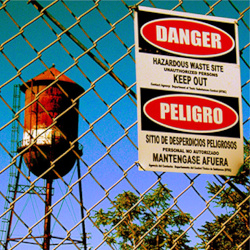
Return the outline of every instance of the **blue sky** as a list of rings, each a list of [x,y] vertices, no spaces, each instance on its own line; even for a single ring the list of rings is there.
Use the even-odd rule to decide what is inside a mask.
[[[65,34],[61,36],[60,41],[54,42],[62,31],[44,16],[45,22],[41,17],[35,20],[39,13],[32,4],[28,4],[24,1],[7,1],[6,11],[14,18],[14,22],[2,8],[0,12],[0,44],[4,47],[0,56],[0,93],[2,98],[0,102],[1,117],[0,122],[0,142],[1,176],[0,192],[6,194],[9,177],[9,169],[1,171],[10,164],[11,158],[5,150],[10,151],[11,145],[11,124],[5,126],[12,118],[13,114],[4,101],[12,108],[13,102],[13,85],[25,82],[46,70],[45,65],[50,68],[53,63],[60,72],[70,68],[65,74],[85,89],[86,93],[80,100],[79,110],[85,119],[79,118],[79,136],[83,135],[79,141],[84,147],[81,166],[83,178],[82,182],[85,208],[93,215],[93,210],[104,209],[112,206],[108,198],[112,199],[124,190],[131,190],[135,192],[143,193],[160,178],[173,192],[173,197],[177,196],[190,185],[190,181],[185,174],[169,173],[158,173],[138,171],[137,160],[137,121],[136,102],[134,97],[126,95],[126,90],[109,75],[104,75],[105,71]],[[136,81],[134,55],[134,27],[132,16],[124,17],[129,11],[122,1],[100,1],[98,10],[93,1],[88,0],[80,1],[64,1],[76,17],[89,12],[81,18],[81,24],[85,33],[77,25],[69,31],[86,47],[91,48],[95,40],[98,53],[94,47],[90,50],[106,67],[113,65],[113,72],[136,93]],[[65,200],[60,201],[67,189],[67,185],[59,180],[54,182],[54,188],[53,204],[55,204],[53,212],[69,231],[79,220],[78,204],[70,194]],[[17,194],[20,198],[16,204],[17,212],[30,228],[44,215],[43,201],[35,195],[27,195]],[[194,218],[206,207],[206,203],[200,198],[191,186],[178,200],[178,204],[184,212],[189,212]],[[64,27],[68,27],[75,23],[75,19],[60,1],[47,9]],[[228,1],[223,1],[214,7],[213,15],[222,17],[239,18],[239,14]],[[176,11],[183,11],[182,6],[189,13],[206,14],[210,8],[202,1],[185,1]],[[194,186],[205,199],[209,199],[205,187],[207,181],[218,181],[211,175],[200,175],[195,179]],[[103,236],[93,225],[91,221],[86,219],[86,231],[93,236],[87,241],[95,248],[102,240]],[[249,33],[241,19],[239,25],[239,39],[240,49],[244,48],[249,42]],[[171,10],[179,1],[153,1],[156,7]],[[243,86],[249,79],[249,70],[246,64],[241,59],[241,81]],[[64,179],[70,186],[78,180],[75,167]],[[206,211],[195,222],[196,227],[213,218],[210,212]],[[249,1],[232,1],[241,13],[248,7]],[[58,224],[52,222],[53,234],[60,234],[66,237],[66,233]],[[249,83],[242,88],[242,96],[250,103]],[[243,122],[249,118],[249,107],[243,99]],[[27,228],[18,222],[14,235],[22,235],[22,231],[27,232]],[[243,126],[245,139],[250,140],[249,121]],[[43,222],[34,227],[34,234],[38,235],[43,233]],[[249,47],[243,50],[242,56],[249,63]],[[31,185],[22,175],[19,183],[25,185]],[[244,22],[249,23],[249,9],[244,16]],[[4,197],[0,196],[0,207],[4,207],[5,201]],[[28,176],[28,171],[24,163],[22,169],[24,175]],[[73,184],[73,192],[78,196],[78,186]],[[73,231],[74,238],[79,237],[80,229]],[[46,6],[52,1],[40,1],[40,5]],[[134,5],[138,1],[125,1],[127,5]],[[21,108],[24,107],[24,95],[21,94]],[[38,180],[35,185],[44,186],[43,180]],[[146,1],[141,5],[153,7],[149,1]],[[78,58],[78,67],[70,67]],[[190,229],[190,237],[196,242],[194,234]],[[16,26],[23,27],[23,33],[15,37],[21,30]],[[111,24],[115,24],[115,33],[111,31]],[[31,174],[30,181],[36,180],[35,176]],[[189,174],[190,179],[197,177],[193,174]],[[206,1],[211,5],[217,1]],[[91,174],[88,172],[87,166],[91,167]],[[215,212],[221,213],[217,208],[213,208]],[[23,124],[23,111],[20,119]],[[111,108],[111,113],[104,115]],[[49,23],[53,31],[48,26],[45,21]],[[21,128],[19,141],[22,136]],[[20,71],[20,78],[16,75]],[[89,128],[93,123],[93,129]]]

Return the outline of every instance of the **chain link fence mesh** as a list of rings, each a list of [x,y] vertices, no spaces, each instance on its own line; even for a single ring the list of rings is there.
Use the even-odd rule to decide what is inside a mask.
[[[0,132],[1,182],[0,189],[1,249],[49,249],[45,242],[47,238],[51,249],[217,249],[249,249],[249,214],[248,171],[242,172],[238,179],[213,175],[184,174],[138,171],[136,93],[134,42],[133,24],[134,10],[138,5],[160,8],[169,10],[233,18],[238,20],[239,30],[242,90],[244,141],[249,149],[249,16],[250,10],[248,1],[186,1],[156,1],[152,0],[130,1],[125,0],[109,1],[102,0],[68,1],[0,1],[1,34],[0,39],[0,80],[0,105],[1,109]],[[67,115],[68,110],[77,111],[79,118],[78,137],[70,141],[69,148],[50,163],[50,170],[54,167],[57,161],[69,152],[73,152],[78,161],[69,173],[54,180],[50,203],[46,210],[46,183],[42,174],[38,177],[30,173],[23,160],[23,155],[39,139],[39,134],[25,150],[16,152],[24,130],[24,112],[31,105],[24,102],[24,95],[19,88],[22,84],[28,88],[27,81],[54,67],[61,72],[49,86],[56,86],[60,76],[65,75],[85,89],[84,93],[70,100],[71,105],[52,121],[52,126],[56,126],[59,118]],[[213,234],[209,236],[202,233],[206,222]],[[46,236],[45,223],[50,216],[50,231]],[[249,167],[249,151],[245,152],[245,165]],[[158,205],[151,205],[152,197],[160,198]],[[35,94],[33,102],[37,102],[42,92]],[[84,147],[82,156],[77,148],[80,144]],[[69,99],[68,92],[64,91],[64,96]],[[79,107],[75,104],[79,101]]]

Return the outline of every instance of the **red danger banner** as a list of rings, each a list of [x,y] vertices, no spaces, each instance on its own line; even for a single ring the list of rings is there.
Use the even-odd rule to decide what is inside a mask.
[[[148,22],[141,27],[141,35],[147,42],[156,47],[168,52],[179,55],[184,55],[192,57],[212,57],[226,54],[232,50],[235,46],[233,38],[227,33],[221,29],[217,27],[204,22],[197,21],[193,20],[173,18],[166,19],[155,20]]]
[[[156,123],[164,127],[170,128],[175,130],[187,132],[204,133],[208,133],[217,132],[221,131],[226,130],[234,126],[238,121],[238,114],[229,106],[225,104],[214,99],[200,96],[187,95],[181,94],[176,94],[174,95],[160,96],[156,98],[150,100],[144,105],[143,110],[144,114],[151,120]]]
[[[238,37],[237,24],[236,20],[169,11],[143,7],[139,7],[135,14],[136,67],[138,103],[138,146],[140,169],[144,170],[231,175],[236,175],[243,162],[243,139],[241,105],[241,98]]]
[[[239,104],[239,98],[210,95],[187,94],[174,91],[170,91],[147,88],[140,88],[141,104],[140,102],[141,110],[141,120],[142,122],[141,129],[147,131],[147,130],[172,133],[177,132],[198,134],[215,136],[240,138]]]

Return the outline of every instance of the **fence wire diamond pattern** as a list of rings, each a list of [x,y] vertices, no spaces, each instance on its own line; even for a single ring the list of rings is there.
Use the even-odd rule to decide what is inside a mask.
[[[248,1],[209,1],[205,0],[193,1],[116,0],[40,1],[24,1],[0,0],[1,33],[0,38],[0,105],[1,109],[0,132],[1,185],[0,190],[1,249],[165,249],[248,249],[250,240],[249,231],[249,99],[249,17],[250,9]],[[139,171],[137,139],[137,102],[135,68],[134,29],[134,11],[139,5],[169,10],[207,15],[233,18],[237,20],[239,28],[241,75],[242,87],[243,121],[245,148],[245,162],[238,177],[227,177],[223,176]],[[60,88],[63,100],[68,103],[67,107],[51,119],[51,124],[39,134],[33,134],[32,140],[23,148],[22,136],[28,126],[24,124],[24,111],[31,109],[36,104],[37,109],[51,117],[50,111],[43,105],[41,98],[48,88],[56,86]],[[26,156],[35,147],[40,154],[46,153],[41,142],[46,139],[53,141],[57,137],[45,137],[54,128],[64,139],[68,146],[49,162],[49,169],[36,175],[29,170],[24,162]],[[73,123],[70,112],[77,114],[79,120],[77,137],[70,136],[73,129],[68,134],[61,131],[60,122],[63,118],[69,124]],[[61,175],[54,166],[69,154],[77,160],[68,175]],[[45,89],[36,88],[29,80],[34,79],[43,72],[50,72],[53,78]],[[60,85],[60,80],[66,76],[85,90],[73,97],[69,94],[71,90]],[[24,101],[23,89],[30,89],[32,99],[30,103]],[[56,176],[52,182],[44,178],[50,169]]]

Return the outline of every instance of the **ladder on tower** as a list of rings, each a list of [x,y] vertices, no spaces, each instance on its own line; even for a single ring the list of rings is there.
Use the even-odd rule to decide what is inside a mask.
[[[18,171],[16,166],[12,165],[9,169],[9,176],[8,187],[6,195],[6,199],[4,207],[4,211],[6,211],[9,207],[9,203],[13,201],[14,197],[13,186],[14,188],[17,184],[18,180],[18,175],[17,173]],[[17,151],[17,147],[19,139],[19,127],[18,120],[16,120],[12,122],[11,138],[11,156],[13,157],[16,155]],[[13,113],[13,118],[20,108],[20,102],[21,94],[20,85],[16,84],[15,86],[14,84],[13,95],[13,105],[12,109],[14,114]],[[8,229],[8,225],[10,221],[10,218],[11,212],[9,212],[5,214],[6,215],[2,218],[1,225],[1,236],[0,240],[3,245],[6,239],[6,234]]]
[[[9,168],[9,177],[8,186],[6,194],[6,199],[4,207],[4,211],[7,211],[9,208],[9,204],[14,201],[17,193],[24,193],[31,186],[25,185],[21,185],[19,182],[19,173],[18,168],[21,168],[22,160],[22,155],[18,166],[17,163]],[[1,220],[0,239],[0,246],[4,246],[6,250],[8,243],[10,240],[11,233],[10,231],[10,227],[13,214],[13,210],[11,210],[5,214]],[[17,150],[19,141],[19,130],[20,128],[18,119],[12,122],[11,139],[11,148],[10,152],[12,158],[17,154]],[[13,108],[12,106],[13,113],[13,119],[16,113],[20,110],[21,94],[20,85],[14,85],[13,96]],[[32,194],[38,193],[40,195],[46,195],[46,187],[42,186],[34,186],[33,189],[27,193]],[[54,193],[54,188],[51,189],[51,195],[55,194]]]

